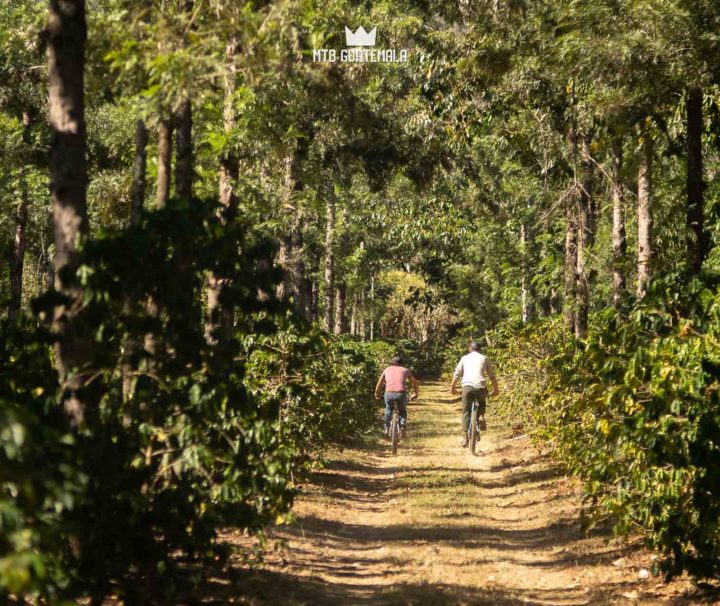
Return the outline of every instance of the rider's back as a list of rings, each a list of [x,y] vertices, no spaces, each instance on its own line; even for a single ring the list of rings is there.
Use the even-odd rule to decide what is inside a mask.
[[[462,380],[461,384],[464,386],[483,387],[486,385],[486,380],[493,377],[493,371],[488,358],[484,355],[476,351],[472,351],[461,358],[455,372],[456,376],[462,373]]]
[[[409,369],[403,366],[397,365],[391,365],[384,370],[385,386],[385,390],[389,392],[402,392],[406,391],[406,382],[410,373]]]

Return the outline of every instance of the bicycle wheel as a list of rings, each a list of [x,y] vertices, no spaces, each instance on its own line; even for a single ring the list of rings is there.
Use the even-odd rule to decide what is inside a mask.
[[[391,427],[391,433],[392,455],[396,454],[398,446],[400,429],[399,428],[399,416],[396,408],[393,412]]]
[[[477,442],[479,438],[478,431],[478,417],[477,410],[475,406],[473,406],[470,422],[470,428],[469,447],[472,454],[475,454],[476,446]]]

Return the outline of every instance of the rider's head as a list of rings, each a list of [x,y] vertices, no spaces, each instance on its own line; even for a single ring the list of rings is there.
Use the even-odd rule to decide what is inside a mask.
[[[403,361],[403,360],[402,356],[398,354],[399,355],[395,355],[392,359],[392,364],[395,365],[402,365]]]
[[[469,350],[472,352],[479,352],[480,350],[480,345],[478,342],[474,341],[472,342],[471,342],[469,346]]]

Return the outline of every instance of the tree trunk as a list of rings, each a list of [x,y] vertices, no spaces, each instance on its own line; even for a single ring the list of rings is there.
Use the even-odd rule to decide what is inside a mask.
[[[131,203],[130,222],[131,226],[137,226],[140,221],[145,199],[147,180],[146,176],[148,132],[144,120],[137,120],[136,125],[135,152],[131,190]],[[138,347],[137,343],[129,332],[125,332],[121,365],[122,371],[122,385],[123,401],[128,401],[132,393],[134,384],[133,375],[132,359]],[[132,312],[133,295],[129,293],[125,296],[124,313],[128,317]],[[129,289],[133,285],[128,285]]]
[[[192,121],[192,102],[188,99],[183,101],[176,115],[176,155],[175,178],[175,189],[177,197],[188,200],[192,198],[193,192],[193,172]]]
[[[224,339],[231,337],[234,326],[234,308],[230,305],[221,305],[221,291],[228,282],[228,278],[217,275],[211,275],[208,279],[208,296],[206,333],[210,339],[219,329],[220,337]],[[237,208],[237,197],[235,193],[235,188],[239,175],[239,163],[235,154],[231,151],[225,153],[220,159],[219,188],[219,195],[220,203],[224,207],[223,220],[231,220]],[[236,89],[236,71],[235,60],[239,47],[238,39],[233,38],[226,47],[226,66],[224,78],[224,108],[223,113],[225,134],[229,135],[235,129],[236,121],[234,105],[234,97]]]
[[[565,327],[572,333],[575,326],[576,282],[576,278],[575,274],[577,266],[577,224],[574,205],[570,204],[566,210],[565,258],[564,261],[564,283],[563,306],[563,314]]]
[[[304,225],[304,216],[301,214],[294,219],[291,236],[292,248],[292,253],[290,265],[290,277],[294,292],[296,309],[309,321],[313,321],[314,305],[313,302],[312,280],[306,276],[306,262],[305,258],[306,250],[303,233]],[[315,262],[319,265],[319,259]],[[317,308],[317,301],[314,307]]]
[[[75,274],[80,262],[76,246],[78,237],[87,234],[88,222],[86,202],[87,176],[86,149],[86,129],[84,111],[84,72],[87,31],[84,0],[50,0],[47,33],[47,45],[49,88],[49,111],[52,139],[50,154],[51,195],[53,210],[55,253],[55,287],[66,299],[55,307],[52,330],[56,334],[55,356],[65,411],[76,426],[83,424],[87,413],[87,401],[83,389],[87,380],[87,367],[91,359],[90,343],[79,326],[78,317],[83,304],[83,292]]]
[[[623,161],[623,145],[622,138],[615,137],[612,144],[612,197],[613,211],[612,234],[613,258],[613,303],[615,307],[619,307],[626,285],[625,269],[627,244],[626,240],[625,219],[625,191],[622,177]]]
[[[365,304],[366,297],[364,288],[360,291],[359,306],[359,314],[358,333],[361,338],[364,342],[367,338],[366,322],[367,312]]]
[[[235,128],[236,124],[235,106],[234,105],[236,89],[237,70],[235,62],[240,47],[238,39],[232,38],[226,47],[226,66],[224,76],[224,104],[223,111],[224,131],[226,135],[231,135]],[[237,205],[237,199],[235,188],[239,175],[239,165],[235,152],[231,150],[226,152],[220,159],[220,177],[219,182],[220,202],[226,209],[234,209]]]
[[[131,193],[131,206],[130,221],[131,225],[138,225],[144,204],[147,185],[147,155],[148,133],[146,126],[143,120],[138,120],[136,124],[135,151]]]
[[[158,125],[158,157],[157,180],[156,199],[158,208],[164,208],[169,198],[172,163],[172,122],[168,119],[162,119]]]
[[[688,235],[687,250],[688,266],[693,273],[699,273],[707,253],[708,238],[704,224],[704,190],[702,144],[703,120],[703,93],[701,89],[693,87],[689,89],[687,96],[687,217]]]
[[[21,310],[25,252],[26,250],[26,231],[28,211],[28,196],[27,186],[24,175],[21,187],[21,198],[16,211],[16,222],[15,233],[11,255],[9,270],[10,278],[10,296],[9,319],[14,319]]]
[[[334,332],[339,335],[347,333],[348,331],[346,308],[346,295],[347,289],[344,283],[338,286],[335,291],[335,319]]]
[[[587,267],[587,259],[589,251],[593,244],[595,232],[595,224],[593,194],[593,183],[594,171],[590,151],[591,135],[583,135],[581,149],[582,161],[582,187],[576,199],[578,203],[577,216],[576,273],[575,271],[576,284],[575,336],[582,339],[587,335],[590,297],[590,277]]]
[[[347,311],[347,285],[345,280],[345,276],[339,276],[339,283],[336,288],[335,298],[336,302],[335,313],[335,334],[346,334],[349,330]],[[347,204],[343,204],[341,233],[339,239],[339,253],[340,261],[343,265],[349,251],[348,227],[349,215]]]
[[[324,267],[324,307],[323,326],[325,331],[332,332],[334,327],[333,323],[335,276],[335,240],[336,204],[334,191],[327,191],[326,212],[325,256]]]
[[[312,320],[312,292],[306,286],[305,273],[303,233],[302,234],[304,220],[297,196],[304,190],[304,184],[300,176],[300,165],[305,153],[304,145],[300,143],[285,159],[285,174],[284,193],[280,211],[282,215],[289,217],[286,233],[281,237],[278,258],[278,264],[283,271],[283,278],[281,283],[278,287],[278,297],[293,297],[296,309],[302,313],[308,320]]]
[[[571,94],[572,120],[568,135],[573,161],[573,189],[572,196],[568,196],[565,213],[566,218],[564,273],[563,311],[564,325],[569,332],[574,333],[576,324],[577,282],[576,273],[577,269],[578,221],[576,214],[577,210],[577,204],[574,200],[580,195],[577,173],[577,131],[574,110],[575,104],[574,81]]]
[[[641,130],[640,153],[638,175],[637,217],[638,227],[637,278],[637,296],[643,298],[647,292],[651,275],[651,264],[653,256],[652,239],[653,216],[652,209],[652,168],[654,148],[654,142],[646,124]]]
[[[25,165],[21,169],[20,200],[16,212],[16,220],[15,235],[11,252],[9,267],[10,287],[10,303],[8,315],[12,321],[21,310],[26,242],[26,234],[29,200],[29,195],[26,170]],[[32,121],[29,112],[23,112],[23,141],[25,145],[30,145],[30,129]]]
[[[280,299],[284,299],[290,297],[292,293],[290,281],[290,267],[292,252],[292,241],[289,234],[285,234],[279,238],[279,244],[277,256],[277,264],[283,271],[283,276],[277,286],[276,296]]]
[[[533,237],[529,225],[529,219],[527,218],[522,223],[520,227],[521,270],[521,308],[522,322],[526,324],[533,321],[535,316],[535,299],[531,273],[532,259]],[[534,202],[531,197],[527,204],[528,209],[532,208]]]
[[[374,276],[371,276],[370,283],[370,291],[369,295],[370,303],[369,326],[369,337],[371,341],[375,339],[375,327],[376,329],[374,304],[375,296],[375,280]]]

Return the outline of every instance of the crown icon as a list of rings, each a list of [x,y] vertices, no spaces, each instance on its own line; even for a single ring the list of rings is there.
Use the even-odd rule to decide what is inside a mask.
[[[346,26],[345,25],[346,46],[375,46],[376,40],[377,27],[375,27],[368,33],[361,25],[355,33]]]

